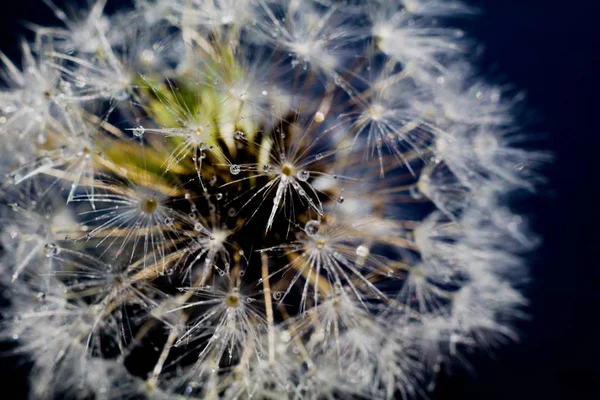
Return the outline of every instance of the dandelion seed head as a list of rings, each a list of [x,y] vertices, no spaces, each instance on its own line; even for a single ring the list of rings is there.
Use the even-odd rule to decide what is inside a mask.
[[[2,336],[14,342],[33,367],[30,379],[36,397],[169,398],[425,398],[440,370],[469,358],[468,352],[518,339],[511,321],[523,317],[527,301],[518,284],[528,275],[520,253],[531,250],[540,241],[527,230],[527,220],[509,207],[512,193],[524,187],[532,193],[543,180],[540,170],[551,158],[524,145],[531,136],[518,129],[522,96],[501,85],[488,83],[472,64],[473,44],[462,30],[451,27],[457,17],[475,12],[456,0],[354,1],[136,0],[130,9],[105,12],[106,0],[96,0],[84,9],[67,12],[44,0],[58,20],[55,27],[35,26],[31,42],[23,41],[20,66],[0,54],[3,81],[0,98],[0,173],[0,283],[11,301]]]

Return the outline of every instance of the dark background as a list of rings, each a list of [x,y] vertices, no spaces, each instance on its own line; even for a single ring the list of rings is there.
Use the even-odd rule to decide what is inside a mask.
[[[471,4],[481,8],[482,14],[464,24],[471,35],[485,45],[485,52],[479,63],[483,71],[525,90],[528,96],[528,106],[538,117],[528,126],[531,131],[544,134],[543,146],[555,154],[556,162],[546,170],[551,183],[539,196],[528,200],[520,207],[531,215],[533,228],[545,237],[544,245],[532,256],[532,281],[528,289],[532,321],[518,325],[523,337],[521,343],[506,346],[491,356],[473,357],[474,375],[457,369],[452,376],[442,375],[432,399],[494,400],[553,399],[577,400],[600,399],[600,302],[597,294],[600,290],[600,170],[597,166],[600,155],[600,101],[600,2],[593,0],[568,1],[544,0],[471,0]],[[19,60],[18,39],[27,32],[22,22],[55,23],[50,12],[41,0],[2,0],[0,11],[0,49],[13,60]],[[17,368],[8,360],[0,361],[1,397],[14,390],[7,398],[18,399],[24,397],[26,368]],[[120,4],[120,0],[109,0],[109,7]]]

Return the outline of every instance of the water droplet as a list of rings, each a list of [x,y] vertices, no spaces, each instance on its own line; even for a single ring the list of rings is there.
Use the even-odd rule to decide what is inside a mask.
[[[316,113],[314,118],[315,122],[319,123],[323,122],[325,118],[324,113],[319,111],[319,112]]]
[[[12,181],[14,184],[18,184],[23,179],[23,175],[21,173],[17,172],[16,172],[12,174]]]
[[[170,217],[166,217],[164,220],[164,224],[167,226],[173,226],[174,224],[174,218]]]
[[[265,96],[269,93],[265,90],[264,90],[260,93],[264,96]]]
[[[139,137],[143,136],[145,132],[145,128],[141,126],[138,126],[132,129],[133,134],[135,137]]]
[[[519,163],[515,165],[514,168],[519,171],[522,171],[525,167],[524,163]]]
[[[409,190],[409,193],[412,198],[416,199],[420,199],[422,198],[422,194],[418,189],[416,186],[412,186]]]
[[[357,247],[356,252],[357,256],[362,257],[366,257],[369,255],[370,251],[368,247],[364,245],[361,245]]]
[[[279,292],[274,292],[272,296],[273,296],[274,299],[278,301],[282,299],[283,293],[278,291]]]
[[[299,172],[298,170],[297,176],[298,180],[302,181],[303,182],[307,181],[310,175],[310,172],[306,170],[300,170]]]
[[[215,196],[217,200],[221,200],[223,198],[223,194],[221,193],[217,193]]]
[[[49,258],[58,255],[60,252],[60,248],[55,244],[53,243],[49,243],[44,246],[43,250],[45,255]]]
[[[235,164],[234,164],[230,166],[230,172],[232,175],[236,175],[240,173],[240,166]]]
[[[231,207],[233,208],[229,208],[228,212],[228,216],[230,217],[234,217],[236,214],[237,213],[235,208]]]
[[[245,139],[243,138],[245,137],[243,132],[241,131],[235,131],[234,134],[234,138],[237,140]]]
[[[339,204],[342,204],[344,202],[344,198],[343,196],[339,196],[337,200],[338,205]]]
[[[323,154],[321,153],[317,153],[315,156],[316,160],[319,160],[323,158]]]
[[[194,225],[194,230],[199,231],[203,230],[203,226],[200,222],[196,222]]]
[[[317,234],[319,230],[320,226],[320,222],[316,220],[309,220],[305,225],[305,229],[304,229],[307,235],[311,237]]]

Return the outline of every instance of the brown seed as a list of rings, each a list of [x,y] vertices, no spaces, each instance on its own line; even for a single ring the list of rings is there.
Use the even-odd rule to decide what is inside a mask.
[[[228,295],[226,298],[226,305],[230,307],[237,307],[239,303],[239,297],[236,295]]]
[[[143,199],[140,205],[142,212],[149,214],[153,213],[157,208],[158,206],[156,199],[152,198],[145,198],[147,199]]]
[[[282,174],[286,176],[292,176],[294,172],[295,168],[290,164],[289,163],[285,163],[282,168],[281,171]]]

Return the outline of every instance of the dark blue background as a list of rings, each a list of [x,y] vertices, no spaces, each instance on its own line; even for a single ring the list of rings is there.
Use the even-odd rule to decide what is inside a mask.
[[[545,236],[545,241],[532,260],[532,283],[529,288],[531,321],[519,326],[523,335],[522,343],[505,347],[493,357],[474,357],[475,377],[457,370],[452,377],[442,376],[432,399],[513,399],[551,399],[577,400],[600,399],[600,303],[598,294],[600,282],[600,170],[597,166],[600,159],[600,77],[600,2],[593,0],[568,1],[547,0],[472,0],[484,13],[465,24],[471,35],[486,45],[481,62],[482,69],[502,78],[528,93],[528,104],[538,117],[530,126],[530,130],[546,134],[544,146],[556,154],[556,162],[547,171],[550,181],[549,189],[541,196],[527,201],[521,208],[532,215],[534,229]],[[14,59],[18,59],[18,39],[26,30],[20,22],[25,20],[48,24],[54,20],[41,0],[3,0],[0,10],[0,49]],[[23,394],[26,387],[23,369],[13,370],[14,365],[2,362],[0,377],[3,394],[12,389]]]

